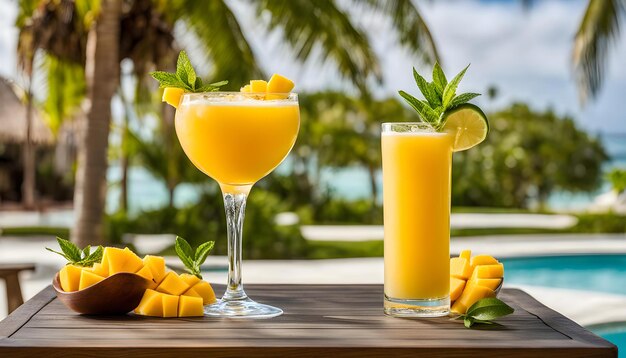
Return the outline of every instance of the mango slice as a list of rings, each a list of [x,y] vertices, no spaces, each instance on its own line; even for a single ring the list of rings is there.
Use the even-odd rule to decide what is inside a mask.
[[[469,284],[476,284],[481,286],[486,287],[494,291],[495,291],[500,284],[502,279],[496,278],[491,279],[487,278],[476,278],[474,279],[470,279]]]
[[[265,93],[267,89],[267,82],[263,80],[251,80],[250,83],[250,92],[257,93]]]
[[[162,98],[162,102],[166,102],[167,103],[175,108],[177,108],[184,93],[184,90],[180,88],[168,87],[167,86],[164,90]]]
[[[159,292],[178,296],[182,294],[190,288],[175,272],[169,272],[158,286],[156,290]]]
[[[267,85],[267,92],[266,99],[270,100],[275,99],[285,99],[294,87],[295,86],[294,82],[287,78],[281,75],[277,74],[273,74],[269,81]]]
[[[82,267],[77,266],[73,265],[66,265],[60,270],[59,275],[60,283],[63,290],[67,292],[71,292],[79,290],[80,279],[82,272]]]
[[[104,265],[101,263],[96,263],[92,266],[91,271],[95,274],[104,277],[108,277],[108,267]]]
[[[450,261],[450,276],[465,280],[469,278],[472,273],[472,270],[468,260],[459,257],[457,258],[452,258]]]
[[[241,86],[240,92],[251,92],[251,89],[249,84],[247,85],[246,85],[242,87]]]
[[[142,315],[148,316],[163,317],[163,305],[161,295],[159,292],[149,289],[147,289],[144,294],[138,306],[134,311],[136,313]]]
[[[152,272],[148,266],[143,266],[140,270],[136,272],[136,274],[143,277],[153,283],[149,286],[150,289],[154,289],[157,287],[157,283],[156,283],[152,274]]]
[[[197,292],[203,299],[203,304],[205,305],[214,303],[216,300],[215,294],[211,286],[208,282],[204,281],[200,281],[200,282],[193,286],[193,290]]]
[[[460,253],[459,257],[468,260],[471,264],[471,250],[464,250]]]
[[[179,297],[178,316],[181,317],[186,317],[203,316],[204,312],[203,311],[203,302],[202,298],[183,295]]]
[[[190,287],[194,286],[195,285],[201,281],[197,276],[186,273],[182,273],[184,274],[179,275],[180,279],[184,282]]]
[[[179,296],[165,294],[161,294],[163,309],[163,317],[178,317],[178,310]]]
[[[489,265],[498,264],[498,261],[493,257],[489,255],[478,255],[471,258],[470,263],[471,264],[473,270],[476,266],[483,265]]]
[[[81,272],[79,284],[79,288],[77,289],[81,290],[91,286],[105,279],[104,278],[104,277],[94,274],[90,269],[83,269]]]
[[[165,276],[165,261],[163,257],[159,256],[146,255],[143,260],[143,265],[150,268],[153,277],[155,282],[159,284]]]
[[[466,283],[466,281],[455,277],[450,277],[450,299],[451,301],[455,301],[462,293]]]
[[[197,297],[202,299],[202,296],[196,291],[192,288],[188,289],[182,296]]]
[[[503,264],[499,263],[494,265],[482,265],[476,266],[472,274],[471,279],[477,279],[481,278],[485,279],[498,278],[502,278],[504,274]]]
[[[477,301],[484,298],[495,297],[495,292],[492,290],[486,287],[471,283],[471,280],[459,298],[455,302],[452,306],[451,311],[462,314],[467,312],[467,309],[473,305]]]

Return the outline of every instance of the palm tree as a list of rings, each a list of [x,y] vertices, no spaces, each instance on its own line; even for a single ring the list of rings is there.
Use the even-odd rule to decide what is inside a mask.
[[[87,119],[78,157],[78,165],[74,197],[76,214],[77,218],[72,233],[73,240],[81,247],[90,244],[99,244],[104,243],[103,216],[106,199],[107,150],[111,113],[111,100],[117,87],[119,78],[119,22],[122,0],[100,0],[99,14],[95,23],[90,29],[87,42],[85,71],[88,93],[88,100]]]
[[[620,24],[626,15],[626,0],[589,0],[585,13],[580,23],[574,40],[573,57],[574,72],[578,85],[579,96],[583,104],[589,99],[594,99],[598,94],[604,80],[608,55],[609,51],[618,38]]]
[[[132,0],[126,1],[117,23],[122,35],[118,39],[119,56],[114,59],[110,53],[106,60],[115,62],[117,68],[121,59],[131,59],[137,82],[137,100],[148,99],[153,86],[147,79],[147,74],[151,69],[172,67],[178,47],[182,44],[198,48],[197,59],[203,61],[203,67],[211,69],[210,77],[231,80],[230,90],[251,78],[263,75],[237,17],[225,0],[193,1]],[[337,0],[250,0],[245,4],[257,12],[266,31],[279,34],[289,46],[298,61],[305,62],[316,54],[336,67],[339,73],[362,93],[368,93],[368,79],[382,80],[378,57],[374,52],[364,31],[356,25],[347,11],[341,8]],[[21,22],[18,50],[22,60],[40,50],[48,57],[65,64],[85,64],[89,73],[96,74],[91,66],[99,61],[86,62],[87,33],[91,34],[89,20],[94,18],[94,9],[110,0],[21,0],[18,26]],[[96,123],[87,132],[86,146],[91,147],[83,154],[82,169],[77,172],[77,208],[80,212],[73,236],[77,241],[101,241],[103,206],[100,201],[87,199],[104,198],[101,184],[105,175],[95,180],[88,168],[106,169],[106,146],[101,143],[108,136],[108,128],[104,128],[103,116],[90,114],[88,118]],[[353,0],[347,4],[383,15],[389,18],[398,41],[420,60],[429,63],[438,58],[434,41],[420,13],[411,0]],[[93,111],[109,99],[109,90],[119,82],[119,69],[107,74],[108,79],[94,77],[88,91]],[[56,80],[48,67],[42,66],[48,77],[48,93],[58,94],[56,113],[67,116],[70,99],[64,97],[66,84]],[[164,123],[166,136],[173,138],[171,114],[166,112]],[[112,27],[113,17],[107,16],[107,24]],[[97,89],[101,86],[106,87],[105,94]],[[102,94],[99,98],[92,97],[97,93]],[[94,138],[97,129],[100,137]],[[93,190],[91,195],[84,190]],[[102,113],[109,116],[109,110]]]

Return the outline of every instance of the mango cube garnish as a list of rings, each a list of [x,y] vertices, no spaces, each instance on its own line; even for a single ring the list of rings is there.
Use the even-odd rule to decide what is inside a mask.
[[[251,93],[255,94],[266,93],[264,97],[258,96],[254,96],[255,98],[269,100],[284,99],[288,97],[295,85],[293,81],[279,74],[273,74],[268,83],[263,80],[251,80],[250,83],[244,86],[240,90],[241,93]]]
[[[183,295],[179,297],[178,316],[180,317],[184,317],[203,316],[203,302],[202,298]]]
[[[175,272],[169,272],[162,281],[159,285],[156,290],[160,292],[172,295],[181,295],[191,287],[185,283]]]
[[[162,101],[167,103],[175,108],[177,108],[184,93],[184,90],[181,88],[170,87],[166,87],[163,92]]]
[[[470,250],[463,250],[459,257],[450,258],[450,288],[451,312],[459,314],[465,314],[468,308],[481,299],[496,296],[496,291],[502,282],[504,274],[504,266],[493,257],[488,255],[477,255],[472,257]]]

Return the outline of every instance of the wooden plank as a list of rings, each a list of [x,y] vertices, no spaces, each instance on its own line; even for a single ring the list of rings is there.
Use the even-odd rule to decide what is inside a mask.
[[[479,355],[485,357],[506,356],[510,357],[537,356],[566,357],[616,357],[616,347],[541,304],[519,290],[502,290],[501,298],[516,308],[516,313],[499,320],[502,326],[466,330],[461,323],[444,318],[411,320],[386,317],[382,312],[382,285],[252,285],[246,289],[254,299],[284,308],[285,315],[269,320],[235,320],[208,318],[164,319],[133,316],[111,317],[88,317],[77,315],[67,309],[57,300],[50,299],[43,304],[31,305],[31,318],[12,325],[11,333],[0,339],[0,355],[33,356],[45,352],[46,356],[53,357],[75,354],[112,357],[125,356],[175,355],[180,358],[190,356],[232,356],[261,357],[274,355],[308,357],[332,356],[343,357],[405,356],[446,357]]]
[[[0,338],[10,337],[14,333],[20,329],[24,325],[34,316],[49,303],[56,298],[54,291],[53,291],[50,286],[40,292],[34,297],[21,306],[0,322]]]

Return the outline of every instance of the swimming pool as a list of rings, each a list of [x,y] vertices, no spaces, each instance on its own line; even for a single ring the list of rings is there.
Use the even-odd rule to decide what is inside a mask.
[[[503,259],[506,272],[506,282],[510,284],[520,284],[561,288],[576,289],[626,295],[626,255],[581,255],[579,256],[532,257]],[[626,358],[626,322],[622,323],[589,327],[594,332],[618,346],[619,358]]]
[[[626,295],[626,255],[578,255],[577,256],[531,257],[503,259],[506,272],[506,284],[519,284],[562,288],[601,292]]]

